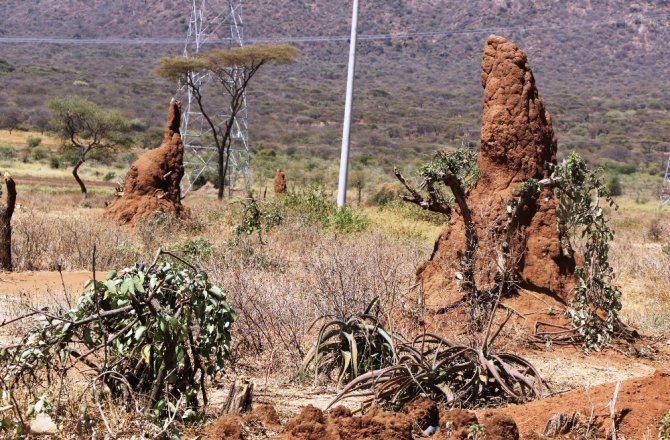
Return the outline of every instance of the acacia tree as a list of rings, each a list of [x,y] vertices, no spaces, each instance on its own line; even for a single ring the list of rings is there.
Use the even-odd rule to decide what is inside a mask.
[[[73,176],[79,185],[85,199],[87,195],[87,188],[78,174],[78,170],[88,158],[89,154],[94,150],[113,150],[119,147],[129,146],[132,140],[129,134],[130,126],[125,117],[117,110],[103,108],[92,102],[77,96],[51,98],[46,104],[51,112],[50,124],[63,143],[64,148],[75,153],[77,160],[72,171]]]
[[[243,108],[245,92],[249,83],[262,66],[272,63],[279,64],[289,64],[295,62],[297,49],[289,45],[253,45],[228,49],[217,49],[191,57],[165,57],[160,59],[156,71],[159,76],[174,81],[178,81],[189,88],[207,125],[210,129],[217,152],[218,182],[218,200],[223,199],[225,179],[227,175],[232,144],[232,137],[236,117]],[[204,75],[212,75],[219,87],[217,93],[211,93],[202,89],[202,83],[197,80]],[[225,122],[219,125],[213,118],[223,110],[218,105],[223,98],[221,105],[228,106]]]

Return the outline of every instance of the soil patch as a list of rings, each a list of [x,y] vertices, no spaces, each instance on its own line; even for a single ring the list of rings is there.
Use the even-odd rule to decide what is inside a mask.
[[[609,383],[588,389],[581,388],[559,395],[527,404],[479,412],[479,416],[490,417],[504,415],[514,419],[523,438],[543,438],[543,433],[549,419],[558,413],[569,414],[577,412],[579,423],[572,431],[575,439],[584,434],[588,426],[597,432],[599,436],[611,437],[611,420],[608,405],[613,396],[616,384]],[[652,376],[622,382],[615,405],[615,415],[618,433],[629,439],[639,439],[650,433],[650,438],[657,438],[658,428],[664,415],[670,410],[670,369],[657,370]]]

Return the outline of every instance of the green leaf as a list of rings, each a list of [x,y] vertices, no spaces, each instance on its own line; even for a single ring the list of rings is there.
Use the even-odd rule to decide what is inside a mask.
[[[139,341],[147,329],[147,327],[145,326],[139,326],[135,331],[134,336],[135,340]]]
[[[128,294],[129,292],[133,294],[135,293],[135,286],[133,278],[129,277],[126,277],[120,287],[120,293],[124,295]]]

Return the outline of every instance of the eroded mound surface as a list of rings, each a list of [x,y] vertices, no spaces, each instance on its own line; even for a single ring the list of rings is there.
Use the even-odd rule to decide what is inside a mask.
[[[481,290],[493,286],[500,245],[505,238],[507,219],[507,202],[525,179],[546,179],[550,174],[546,164],[556,164],[557,141],[551,123],[551,118],[539,96],[531,68],[523,51],[502,37],[490,36],[487,41],[484,50],[481,73],[484,96],[481,135],[481,149],[477,160],[480,176],[475,188],[471,190],[468,199],[479,244],[475,265],[476,282]],[[535,202],[522,208],[518,228],[508,249],[511,258],[517,260],[516,271],[522,287],[551,292],[566,300],[573,284],[574,257],[564,255],[557,227],[556,204],[551,189],[547,188]],[[457,300],[461,295],[458,276],[465,253],[466,234],[463,218],[457,208],[449,223],[437,241],[431,259],[420,268],[418,274],[422,282],[428,304],[439,307]]]
[[[492,416],[502,414],[516,420],[522,439],[548,438],[543,436],[548,420],[558,414],[563,414],[571,418],[573,412],[577,414],[575,425],[566,430],[571,438],[583,438],[588,427],[597,432],[597,438],[611,438],[611,419],[608,405],[614,394],[616,384],[610,383],[586,390],[582,388],[560,395],[522,405],[486,411],[485,414]],[[615,417],[618,434],[628,439],[656,438],[663,417],[670,409],[670,370],[664,369],[649,377],[634,379],[622,382],[615,404]],[[593,420],[589,422],[593,410]]]
[[[188,210],[181,202],[180,184],[184,174],[183,158],[184,146],[179,132],[180,124],[180,103],[173,99],[170,104],[163,140],[160,147],[148,151],[139,157],[131,166],[125,178],[123,191],[112,204],[107,207],[106,215],[121,224],[134,224],[137,219],[149,216],[157,212],[163,212],[173,214],[178,217],[184,217],[188,216]]]

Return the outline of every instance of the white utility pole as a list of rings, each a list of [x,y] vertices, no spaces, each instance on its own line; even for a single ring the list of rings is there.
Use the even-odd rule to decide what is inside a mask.
[[[358,11],[358,0],[353,0],[352,28],[351,33],[348,72],[346,96],[344,119],[342,143],[339,179],[337,201],[338,208],[344,207],[346,203],[347,177],[348,169],[349,150],[353,97],[353,93],[356,57],[357,33]]]

